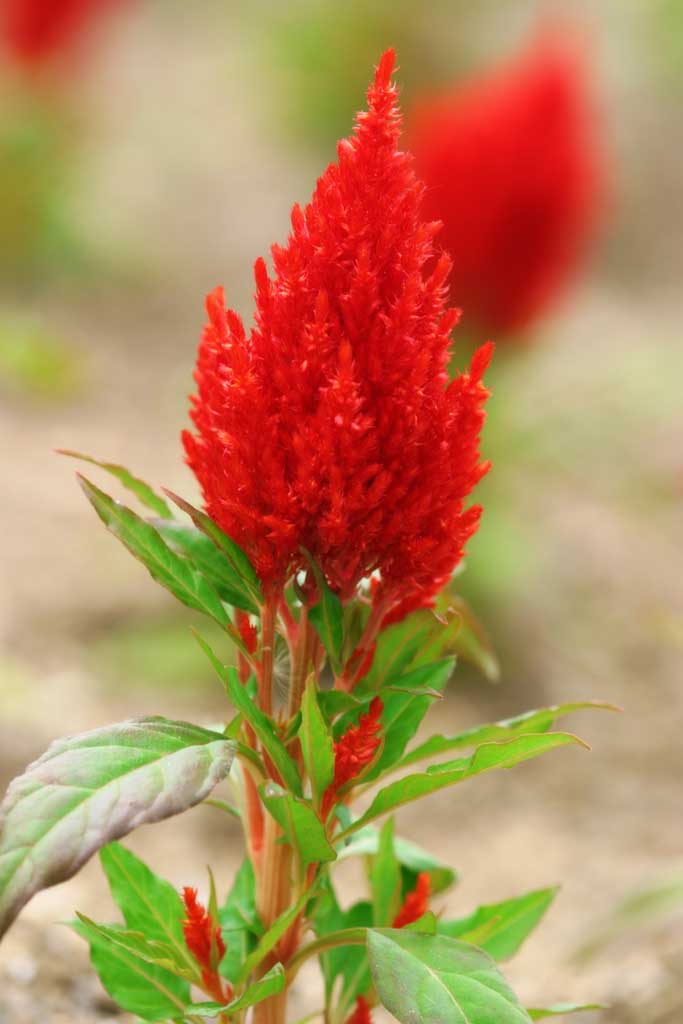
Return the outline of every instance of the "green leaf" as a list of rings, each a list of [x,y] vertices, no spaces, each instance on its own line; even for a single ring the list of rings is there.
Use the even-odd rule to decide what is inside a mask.
[[[234,706],[251,726],[277,769],[286,787],[295,794],[301,795],[301,781],[296,765],[289,755],[283,743],[277,735],[273,721],[259,709],[239,680],[239,676],[234,667],[226,667],[226,673],[228,678],[227,689],[229,697]]]
[[[187,981],[152,963],[127,949],[123,943],[114,941],[113,936],[121,933],[115,928],[105,929],[84,918],[71,923],[70,927],[89,943],[91,962],[105,989],[121,1008],[147,1021],[160,1021],[181,1016],[189,999],[190,989]]]
[[[182,928],[185,911],[180,895],[169,882],[159,877],[133,853],[118,843],[109,844],[100,851],[100,861],[108,881],[112,896],[122,913],[127,929],[144,934],[147,939],[165,942],[174,949],[180,962],[195,970],[195,963],[185,945]]]
[[[402,677],[403,685],[416,688],[407,692],[392,692],[388,682],[382,689],[383,708],[382,721],[383,748],[377,761],[364,778],[365,782],[372,781],[393,768],[400,759],[406,747],[415,734],[433,701],[445,687],[452,674],[455,663],[453,658],[444,660],[419,667]],[[429,687],[435,692],[423,693],[425,687]]]
[[[575,743],[585,746],[575,735],[560,733],[542,735],[525,735],[503,743],[485,743],[478,747],[470,757],[448,762],[444,764],[430,767],[425,771],[401,778],[378,792],[367,811],[341,834],[340,840],[380,816],[402,805],[495,768],[508,768],[560,746]]]
[[[229,895],[223,907],[219,908],[219,919],[227,950],[219,966],[219,973],[234,982],[244,961],[256,946],[264,930],[256,910],[255,879],[253,867],[250,860],[246,856],[235,876]]]
[[[495,904],[481,906],[474,913],[455,921],[439,921],[438,933],[467,941],[483,949],[496,960],[506,960],[514,955],[531,932],[538,924],[557,894],[557,888],[547,888]]]
[[[340,1010],[348,1009],[358,995],[368,991],[371,981],[365,946],[335,946],[320,956],[320,961],[325,983],[326,1000],[329,1002],[336,979],[341,977]],[[371,904],[366,901],[358,902],[346,911],[340,910],[333,893],[329,893],[331,905],[325,914],[317,914],[315,920],[316,934],[321,936],[348,929],[372,927],[373,912]],[[346,1013],[338,1013],[340,1019],[345,1019]]]
[[[246,554],[239,545],[222,530],[209,516],[169,490],[164,489],[164,493],[183,511],[190,517],[196,527],[210,539],[220,551],[230,565],[235,575],[239,579],[257,607],[262,607],[264,600],[260,583],[254,567]]]
[[[454,627],[449,636],[447,649],[476,667],[489,682],[497,682],[500,677],[500,665],[491,641],[483,625],[464,598],[449,591],[445,591],[437,603],[437,609]]]
[[[144,506],[153,511],[155,515],[163,519],[172,519],[173,513],[168,505],[148,484],[132,475],[125,467],[113,463],[105,462],[81,453],[65,449],[58,449],[56,453],[89,463],[103,469],[119,480],[122,485],[136,496]]]
[[[0,936],[7,928],[21,908],[37,891],[70,878],[101,847],[140,826],[175,815],[202,801],[220,781],[228,775],[236,746],[221,735],[189,724],[151,717],[108,726],[53,742],[46,753],[10,784],[0,808]]]
[[[401,874],[398,862],[394,852],[394,818],[388,818],[380,832],[377,852],[373,860],[370,875],[373,909],[373,925],[378,926],[390,925],[395,917],[400,899]]]
[[[270,782],[260,787],[260,792],[263,803],[282,829],[289,843],[298,854],[303,866],[314,863],[334,861],[338,855],[326,836],[325,828],[310,803],[289,793],[274,783]]]
[[[308,617],[319,637],[329,657],[331,666],[335,672],[339,671],[341,660],[344,639],[343,622],[343,611],[341,602],[335,593],[329,587],[319,567],[309,553],[303,549],[315,579],[318,591],[319,602],[309,609]]]
[[[417,845],[400,837],[394,836],[394,852],[401,867],[410,873],[412,884],[420,872],[429,872],[432,893],[436,894],[445,890],[458,878],[456,872]],[[376,854],[379,847],[379,832],[374,826],[369,825],[354,834],[347,843],[338,847],[338,859],[341,860],[351,856],[363,856]]]
[[[396,683],[430,637],[443,627],[431,611],[419,610],[412,613],[400,622],[392,624],[381,631],[377,639],[376,648],[371,668],[362,681],[363,688],[377,690],[388,678]]]
[[[114,500],[78,473],[78,478],[87,497],[106,526],[148,570],[154,579],[167,589],[184,604],[207,615],[232,634],[236,632],[233,628],[227,612],[214,588],[208,580],[184,558],[177,555],[171,550],[154,527],[125,506]]]
[[[589,701],[552,706],[527,712],[513,718],[474,727],[451,737],[440,735],[433,736],[408,753],[397,763],[396,768],[402,768],[421,760],[459,749],[477,746],[478,744],[511,739],[521,735],[546,733],[556,720],[572,712],[588,709],[619,711],[617,707],[606,702]]]
[[[243,994],[228,1004],[223,1005],[216,1003],[196,1003],[186,1006],[186,1013],[206,1017],[214,1017],[222,1013],[236,1013],[280,993],[285,987],[285,972],[282,964],[276,963],[263,977],[247,988]]]
[[[299,735],[304,762],[311,784],[314,807],[319,808],[324,794],[334,777],[334,749],[332,737],[319,707],[315,682],[310,678],[305,688],[302,704],[302,718]]]
[[[231,563],[209,537],[195,527],[186,525],[176,520],[155,520],[153,524],[164,539],[174,551],[189,558],[199,571],[211,582],[222,599],[233,606],[257,615],[259,609],[252,593],[251,587],[246,585]]]
[[[275,947],[281,938],[303,910],[314,894],[315,884],[305,891],[293,906],[280,915],[268,930],[261,937],[256,948],[246,959],[243,963],[237,979],[237,984],[244,982]]]
[[[369,930],[367,944],[372,976],[381,1002],[401,1024],[519,1024],[529,1024],[530,1019],[489,956],[469,945],[447,937],[426,935],[409,930]]]
[[[597,1011],[607,1009],[607,1006],[600,1004],[587,1004],[559,1003],[547,1008],[531,1008],[527,1010],[529,1016],[533,1021],[551,1017],[560,1016],[578,1012]]]

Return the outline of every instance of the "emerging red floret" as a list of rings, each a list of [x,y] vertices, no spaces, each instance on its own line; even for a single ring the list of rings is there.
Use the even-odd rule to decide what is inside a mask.
[[[0,16],[0,34],[4,47],[15,61],[29,67],[40,65],[59,55],[70,55],[73,47],[100,14],[121,0],[3,0]]]
[[[427,912],[431,886],[429,873],[422,872],[418,874],[415,889],[406,894],[404,901],[393,922],[393,928],[402,928],[418,920]]]
[[[380,744],[381,716],[383,709],[383,701],[378,697],[374,697],[366,714],[361,714],[357,725],[351,725],[334,745],[335,760],[333,781],[324,794],[321,811],[324,820],[337,801],[339,792],[344,785],[356,778],[372,760]]]
[[[370,1008],[367,1002],[363,996],[356,996],[356,1006],[350,1017],[347,1020],[346,1024],[372,1024],[372,1020]]]
[[[408,136],[418,171],[426,184],[425,211],[444,223],[440,241],[453,259],[452,296],[464,311],[464,327],[471,332],[493,333],[496,338],[526,329],[550,305],[575,268],[598,222],[603,198],[603,162],[585,61],[577,40],[546,31],[520,57],[506,66],[443,95],[417,104],[408,121]]]
[[[327,167],[306,210],[293,207],[291,234],[285,247],[273,246],[274,277],[270,278],[263,260],[256,261],[256,323],[248,336],[237,313],[227,310],[219,288],[207,298],[209,320],[199,348],[192,416],[197,432],[183,434],[187,460],[201,484],[207,513],[249,553],[265,586],[280,587],[293,570],[304,566],[301,547],[312,553],[332,587],[346,600],[360,579],[379,569],[388,606],[417,591],[436,592],[450,575],[479,521],[479,508],[464,508],[464,501],[488,467],[480,461],[478,447],[486,391],[481,381],[492,347],[480,349],[469,372],[448,383],[449,336],[459,314],[447,306],[448,257],[437,254],[433,241],[439,226],[421,218],[423,187],[415,177],[410,156],[398,149],[401,122],[392,77],[394,53],[383,55],[368,94],[368,111],[358,115],[354,134],[338,145],[338,162]]]
[[[197,899],[197,890],[186,886],[183,890],[183,900],[187,915],[182,924],[186,946],[198,963],[202,970],[201,976],[204,989],[213,998],[219,1002],[227,1002],[232,998],[233,990],[229,982],[223,980],[218,973],[218,966],[226,952],[226,947],[221,935],[220,927]]]

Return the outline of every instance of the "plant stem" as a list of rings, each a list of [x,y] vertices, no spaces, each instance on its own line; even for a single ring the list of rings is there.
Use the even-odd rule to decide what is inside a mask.
[[[275,635],[277,596],[270,595],[263,606],[261,620],[261,654],[258,684],[258,700],[261,710],[267,715],[272,717],[273,709],[272,693],[273,679]]]

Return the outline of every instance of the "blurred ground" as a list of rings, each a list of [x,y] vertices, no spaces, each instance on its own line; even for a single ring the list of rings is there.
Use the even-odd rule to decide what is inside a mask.
[[[495,689],[464,671],[434,715],[444,732],[551,702],[600,698],[624,705],[625,715],[583,713],[567,723],[594,746],[591,754],[572,748],[436,797],[399,815],[400,831],[456,865],[462,880],[446,902],[452,913],[560,881],[563,891],[542,926],[506,972],[528,1006],[564,1000],[608,1002],[604,1024],[677,1024],[683,1017],[683,914],[674,910],[634,923],[588,960],[575,957],[628,893],[683,870],[680,812],[683,610],[680,546],[683,489],[680,320],[681,210],[671,202],[682,150],[672,85],[653,61],[654,30],[647,3],[603,4],[595,38],[619,172],[619,212],[594,271],[530,350],[496,368],[490,444],[497,466],[487,486],[491,509],[472,548],[469,569],[482,613],[500,649],[504,679]],[[287,231],[289,206],[309,194],[315,176],[332,155],[288,146],[282,125],[268,127],[271,75],[257,70],[259,21],[274,10],[258,3],[253,17],[228,14],[214,1],[198,19],[180,3],[142,5],[117,21],[80,98],[88,136],[77,207],[97,268],[72,280],[37,280],[0,292],[4,310],[28,312],[73,346],[87,387],[68,403],[0,393],[0,430],[4,491],[0,547],[0,789],[56,735],[151,711],[209,721],[222,714],[219,690],[211,684],[182,614],[100,527],[74,483],[72,465],[51,452],[69,446],[126,464],[140,475],[193,498],[194,486],[181,461],[179,441],[205,292],[222,280],[231,303],[250,318],[251,261]],[[75,880],[35,898],[3,944],[0,966],[1,1024],[91,1024],[122,1020],[89,972],[82,944],[58,924],[77,908],[95,916],[110,913],[96,863]],[[225,888],[241,854],[238,831],[212,809],[196,809],[182,819],[136,833],[129,843],[176,884],[202,883],[208,858]],[[492,3],[467,23],[477,53],[501,33]],[[503,4],[520,35],[532,4]],[[302,986],[298,1015],[315,1008]]]

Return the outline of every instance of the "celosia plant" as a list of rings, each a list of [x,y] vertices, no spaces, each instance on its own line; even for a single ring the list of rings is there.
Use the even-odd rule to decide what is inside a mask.
[[[154,516],[145,519],[81,477],[82,488],[107,527],[178,600],[211,618],[226,633],[225,651],[214,651],[200,639],[230,702],[223,729],[155,718],[129,721],[58,741],[11,785],[4,801],[0,850],[0,926],[5,930],[34,892],[71,876],[97,849],[124,924],[99,924],[81,914],[73,926],[90,944],[91,959],[105,987],[124,1009],[148,1021],[252,1020],[257,1024],[284,1024],[289,993],[303,964],[318,958],[323,989],[309,1009],[330,1024],[367,1024],[379,1002],[404,1024],[518,1024],[570,1009],[525,1010],[496,965],[516,951],[551,903],[555,889],[542,889],[447,920],[440,899],[456,875],[435,856],[394,834],[393,811],[423,796],[580,740],[550,728],[557,718],[582,705],[556,706],[453,735],[413,741],[426,711],[442,694],[453,671],[460,616],[444,595],[480,514],[466,499],[486,468],[478,453],[486,391],[481,380],[491,347],[476,353],[470,370],[449,383],[446,371],[455,312],[447,306],[448,259],[435,249],[436,226],[421,217],[423,190],[398,142],[400,123],[390,51],[382,58],[353,136],[343,142],[304,212],[295,207],[288,244],[273,249],[274,275],[256,262],[257,321],[249,335],[217,290],[208,299],[209,323],[201,341],[192,414],[196,431],[184,437],[188,461],[201,483],[206,512],[167,492],[171,503],[120,466],[88,459],[115,476]],[[241,818],[247,851],[228,897],[219,899],[211,876],[206,897],[187,887],[182,895],[116,841],[137,826],[177,814],[202,801],[228,777],[236,805],[211,800]],[[335,865],[348,857],[366,858],[370,896],[342,906],[335,888]],[[287,695],[282,703],[274,678],[276,651],[288,655]],[[172,504],[190,516],[176,519]]]
[[[419,174],[426,184],[425,214],[443,222],[440,242],[453,259],[452,297],[464,309],[465,327],[470,335],[493,333],[497,340],[526,333],[552,304],[575,271],[597,226],[604,196],[604,159],[595,120],[595,105],[585,59],[577,41],[558,29],[544,32],[510,64],[441,95],[415,102],[408,124],[408,136]]]

